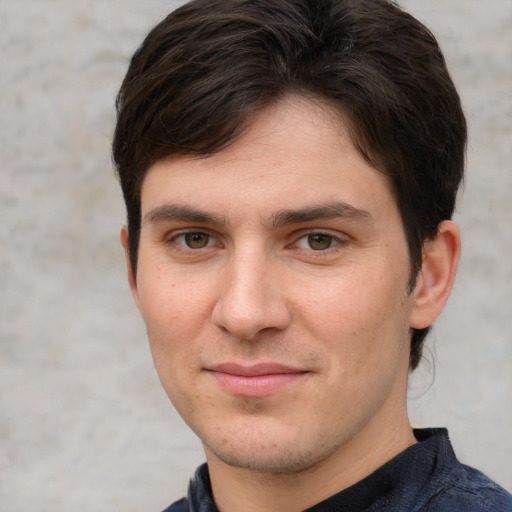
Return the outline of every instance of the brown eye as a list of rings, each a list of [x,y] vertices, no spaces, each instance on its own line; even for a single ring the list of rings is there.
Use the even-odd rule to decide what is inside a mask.
[[[321,251],[319,250],[324,250],[330,248],[333,243],[333,237],[329,235],[323,234],[312,234],[307,237],[308,244],[311,249]]]
[[[209,243],[210,238],[208,234],[204,233],[197,232],[195,233],[188,233],[184,235],[184,241],[186,246],[192,249],[200,249],[206,247]]]

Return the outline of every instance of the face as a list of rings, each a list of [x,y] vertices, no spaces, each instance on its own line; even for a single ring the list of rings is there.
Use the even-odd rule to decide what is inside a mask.
[[[358,154],[343,123],[325,106],[310,100],[290,97],[258,114],[244,135],[226,149],[208,158],[175,157],[157,162],[146,174],[141,193],[142,217],[137,279],[131,278],[133,294],[147,326],[152,353],[161,382],[175,407],[204,443],[208,460],[219,460],[237,467],[276,472],[300,471],[333,458],[365,439],[391,431],[404,416],[412,302],[408,289],[410,266],[402,224],[387,178],[372,167]]]

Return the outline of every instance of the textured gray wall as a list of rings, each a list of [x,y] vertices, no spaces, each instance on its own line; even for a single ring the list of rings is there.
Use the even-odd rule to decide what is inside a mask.
[[[0,511],[64,511],[74,508],[93,512],[159,510],[184,492],[189,475],[203,458],[199,443],[173,411],[155,377],[143,326],[132,303],[124,277],[123,257],[117,240],[124,214],[121,196],[110,167],[109,146],[114,119],[113,100],[131,54],[150,27],[180,2],[157,0],[0,0]],[[436,353],[435,376],[427,362],[411,383],[410,410],[416,426],[448,425],[460,458],[483,469],[512,490],[512,271],[510,261],[512,250],[512,1],[408,0],[402,3],[429,26],[440,40],[465,105],[471,132],[467,180],[457,217],[463,232],[463,256],[454,294],[429,343],[431,353]]]

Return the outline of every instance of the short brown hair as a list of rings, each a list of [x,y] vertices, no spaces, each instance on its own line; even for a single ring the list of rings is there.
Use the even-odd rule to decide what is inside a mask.
[[[404,225],[411,261],[411,290],[421,265],[424,242],[436,236],[439,222],[452,217],[458,188],[463,176],[466,140],[466,124],[457,92],[447,70],[443,56],[433,35],[422,24],[391,1],[383,0],[193,0],[174,11],[151,31],[133,57],[117,98],[117,123],[113,144],[113,159],[121,184],[127,209],[131,269],[136,272],[141,217],[140,192],[146,171],[156,161],[172,154],[207,155],[217,152],[235,140],[250,121],[251,115],[288,93],[311,95],[330,101],[348,121],[354,143],[362,155],[375,167],[389,176]],[[418,366],[427,329],[412,330],[410,369]]]

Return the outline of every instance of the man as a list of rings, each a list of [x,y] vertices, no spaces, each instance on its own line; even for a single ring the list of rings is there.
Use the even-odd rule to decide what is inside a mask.
[[[451,219],[464,164],[466,125],[460,102],[435,39],[422,24],[386,0],[195,0],[173,12],[150,33],[134,56],[118,97],[118,120],[112,151],[127,205],[128,223],[121,233],[132,292],[146,325],[157,372],[171,401],[203,443],[207,461],[191,481],[188,497],[170,506],[169,511],[441,511],[512,511],[512,497],[482,474],[457,462],[444,429],[412,431],[406,411],[407,376],[418,365],[426,332],[442,310],[452,288],[460,250],[459,231]]]

